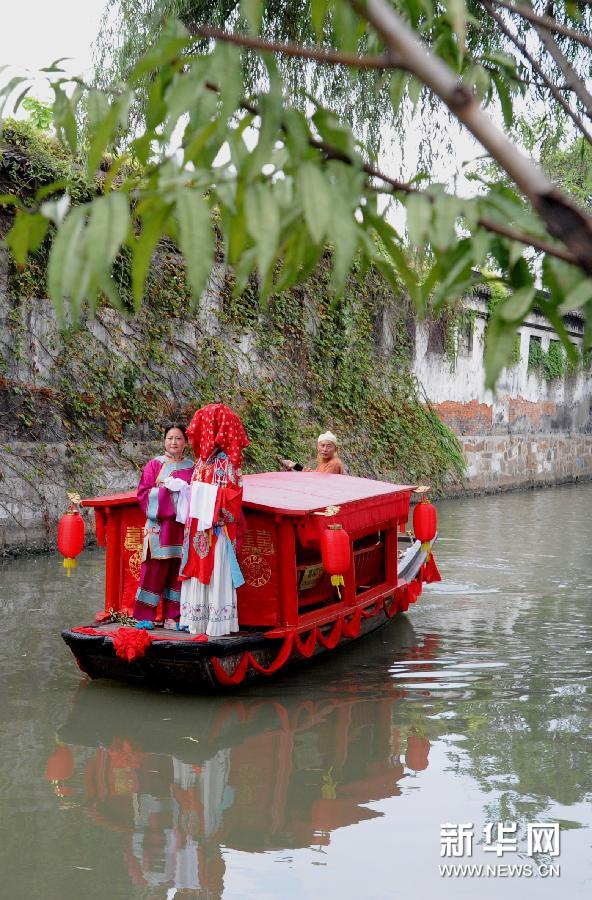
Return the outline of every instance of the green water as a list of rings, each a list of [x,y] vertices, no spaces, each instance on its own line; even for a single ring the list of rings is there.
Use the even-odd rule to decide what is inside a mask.
[[[0,567],[0,662],[2,683],[0,766],[0,896],[10,898],[93,898],[258,897],[424,898],[428,897],[581,898],[592,896],[591,813],[592,485],[438,504],[441,536],[436,555],[445,581],[427,588],[415,608],[354,648],[247,692],[209,698],[150,693],[107,682],[86,683],[58,634],[63,625],[88,621],[101,603],[103,554],[87,551],[73,577],[66,579],[57,556],[18,560]],[[528,856],[527,831],[535,823],[559,823],[559,856],[543,851]],[[532,865],[532,876],[495,869],[495,874],[442,876],[438,867],[443,864]],[[447,856],[442,825],[463,825],[473,837],[472,855]],[[541,878],[538,866],[559,866],[560,874]],[[501,856],[496,851],[498,836],[507,838]],[[498,823],[516,828],[498,835]]]

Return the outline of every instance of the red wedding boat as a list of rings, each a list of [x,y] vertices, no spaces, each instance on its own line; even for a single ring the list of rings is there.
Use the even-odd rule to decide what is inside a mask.
[[[379,628],[418,599],[424,582],[441,580],[431,550],[435,532],[423,544],[406,533],[412,487],[355,477],[298,472],[245,475],[243,503],[248,528],[238,558],[246,582],[238,591],[239,633],[210,639],[162,628],[147,631],[121,624],[121,617],[132,608],[140,570],[144,517],[133,492],[84,500],[82,505],[94,508],[98,544],[107,546],[105,607],[93,625],[63,630],[62,635],[83,671],[93,678],[103,677],[142,681],[157,687],[197,690],[234,686],[276,673],[284,667],[343,646]],[[343,588],[335,587],[335,554],[331,554],[328,532],[341,537]]]

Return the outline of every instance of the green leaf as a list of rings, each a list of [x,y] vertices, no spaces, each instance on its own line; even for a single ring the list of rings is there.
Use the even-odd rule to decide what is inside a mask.
[[[133,154],[143,166],[147,165],[150,158],[151,151],[152,139],[149,134],[143,134],[131,143],[130,149]]]
[[[110,275],[112,265],[119,251],[127,236],[130,225],[129,201],[127,195],[117,192],[112,192],[92,202],[90,209],[90,217],[86,232],[87,245],[90,251],[88,262],[98,280]]]
[[[470,239],[464,239],[460,241],[445,254],[440,257],[438,262],[441,272],[440,278],[432,297],[433,304],[436,311],[444,304],[450,300],[462,294],[472,282],[473,251]]]
[[[143,56],[132,70],[128,79],[130,84],[138,83],[147,73],[158,70],[178,57],[181,51],[191,43],[193,39],[178,19],[169,18],[155,46]]]
[[[108,299],[112,307],[119,311],[120,313],[125,314],[127,310],[126,309],[113,278],[107,275],[106,275],[98,281],[98,286]]]
[[[311,20],[317,41],[321,42],[324,35],[324,25],[330,3],[329,0],[311,0]]]
[[[506,81],[498,72],[492,72],[491,77],[496,87],[501,107],[505,126],[508,130],[512,128],[514,120],[513,103],[511,95]]]
[[[258,104],[261,121],[257,144],[241,172],[241,177],[247,181],[259,175],[263,167],[269,160],[281,132],[283,108],[281,91],[275,89],[259,97]]]
[[[423,87],[423,83],[418,79],[413,76],[410,76],[409,81],[408,94],[414,111],[422,92]]]
[[[13,112],[15,115],[23,101],[24,101],[32,87],[32,85],[27,85],[21,92],[18,97],[14,104],[13,108]]]
[[[429,230],[431,222],[433,209],[432,203],[428,197],[417,193],[413,193],[408,195],[405,201],[405,205],[407,212],[407,231],[410,242],[419,248],[423,248],[427,234]]]
[[[40,214],[31,214],[18,209],[11,229],[6,235],[4,240],[11,250],[17,264],[22,267],[26,262],[29,253],[38,249],[46,235],[50,223]]]
[[[240,5],[241,11],[247,22],[250,31],[255,34],[258,34],[260,29],[263,10],[263,5],[262,0],[240,0]]]
[[[399,275],[403,281],[413,302],[417,303],[419,314],[423,313],[418,292],[418,278],[416,273],[410,265],[404,251],[398,241],[398,236],[394,229],[379,216],[364,208],[364,222],[376,231],[380,241],[374,254],[374,259],[377,265],[384,259]]]
[[[560,313],[564,314],[584,306],[592,299],[592,279],[585,278],[571,290],[565,297],[559,308]]]
[[[533,305],[536,292],[534,286],[521,288],[513,292],[509,298],[499,307],[499,315],[504,321],[516,323],[522,321]]]
[[[390,91],[390,95],[392,107],[395,116],[398,112],[399,108],[405,93],[409,78],[408,74],[402,71],[396,71],[391,74]]]
[[[114,142],[119,128],[126,130],[131,100],[131,95],[126,92],[119,97],[109,108],[108,112],[104,112],[103,102],[96,97],[93,107],[92,119],[88,119],[93,123],[90,129],[92,137],[87,156],[86,172],[89,179],[93,178],[104,154]]]
[[[331,238],[334,247],[332,257],[333,268],[331,283],[332,289],[337,296],[341,295],[344,289],[358,245],[358,236],[359,228],[354,217],[353,211],[340,190],[334,188],[332,192],[331,209],[331,224],[330,228]]]
[[[0,91],[0,117],[2,117],[6,104],[13,91],[20,85],[29,80],[23,76],[13,76]]]
[[[72,59],[69,57],[64,57],[58,58],[52,62],[49,66],[40,69],[41,72],[50,73],[55,73],[64,72],[65,70],[60,67],[60,63]]]
[[[480,99],[484,99],[487,96],[490,89],[491,80],[489,72],[480,65],[476,64],[471,66],[465,75],[464,80],[469,84],[473,84],[477,95]]]
[[[571,362],[576,363],[578,360],[578,353],[576,347],[571,341],[562,317],[559,312],[557,307],[551,301],[540,299],[538,304],[541,310],[553,326],[564,347]]]
[[[330,218],[330,192],[324,177],[319,167],[311,162],[304,162],[298,170],[298,181],[305,220],[310,234],[313,240],[317,244],[321,243],[327,234]]]
[[[456,221],[461,211],[462,201],[455,196],[442,192],[436,192],[434,198],[433,224],[430,239],[434,247],[441,251],[457,244],[458,240],[456,229]]]
[[[84,244],[84,233],[87,213],[87,209],[82,205],[74,208],[66,218],[62,226],[57,232],[52,244],[49,259],[47,273],[47,282],[49,295],[55,307],[60,323],[65,325],[64,308],[64,301],[72,296],[74,289],[78,294],[80,286],[85,286],[86,280],[82,276],[85,263]],[[73,319],[77,321],[79,314],[79,304],[72,303]]]
[[[485,371],[485,386],[493,391],[498,378],[503,368],[510,363],[515,342],[515,325],[505,322],[498,317],[493,317],[488,324],[484,355]]]
[[[58,138],[67,145],[73,154],[76,154],[78,141],[77,134],[77,127],[75,111],[76,105],[76,90],[70,99],[57,82],[52,85],[55,98],[53,106],[54,122]]]
[[[287,107],[283,112],[282,122],[285,129],[284,139],[293,162],[310,157],[311,153],[310,138],[310,132],[307,120],[303,113],[299,110],[293,107]]]
[[[320,107],[311,118],[317,128],[322,140],[347,154],[351,159],[355,159],[357,156],[355,149],[355,141],[352,133],[350,127],[343,123],[331,112]]]
[[[266,283],[270,269],[274,261],[280,234],[280,219],[278,207],[271,187],[264,184],[256,184],[247,188],[245,196],[245,207],[247,231],[256,244],[257,260],[257,265],[262,287]]]
[[[193,308],[197,305],[206,286],[214,258],[215,246],[209,205],[201,193],[195,190],[186,189],[177,191],[176,198],[175,217],[178,225],[179,245],[183,254],[189,283],[193,294]]]
[[[144,204],[138,208],[137,212],[141,222],[141,231],[137,238],[130,241],[132,253],[131,273],[132,277],[132,293],[136,310],[140,307],[146,280],[154,251],[159,240],[166,230],[168,218],[173,205],[163,205],[158,202]]]
[[[347,52],[354,52],[357,50],[360,33],[359,28],[359,19],[350,5],[341,1],[333,5],[333,24],[335,31],[338,46],[343,50]]]
[[[451,25],[459,40],[460,47],[464,50],[466,35],[466,28],[467,12],[464,0],[446,0],[447,13],[447,17]]]

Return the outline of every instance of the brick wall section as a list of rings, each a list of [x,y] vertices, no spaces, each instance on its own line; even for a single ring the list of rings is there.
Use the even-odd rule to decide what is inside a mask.
[[[461,439],[467,464],[467,474],[463,490],[471,492],[492,492],[592,479],[592,434],[549,434],[531,435],[502,435],[468,436]],[[464,492],[460,489],[451,493]]]
[[[433,404],[435,410],[440,419],[458,435],[473,434],[489,434],[492,430],[492,407],[485,403],[479,403],[476,399],[469,402],[447,401]]]
[[[508,415],[510,427],[518,425],[524,426],[525,430],[529,430],[529,426],[544,429],[545,424],[549,424],[557,415],[557,404],[551,401],[543,401],[535,402],[529,401],[521,397],[508,399]]]

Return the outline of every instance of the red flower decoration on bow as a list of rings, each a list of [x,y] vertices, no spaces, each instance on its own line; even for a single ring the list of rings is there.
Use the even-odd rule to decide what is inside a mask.
[[[117,632],[113,638],[113,645],[117,656],[129,662],[135,659],[143,657],[151,643],[151,639],[146,629],[138,629],[127,627],[121,627]]]

